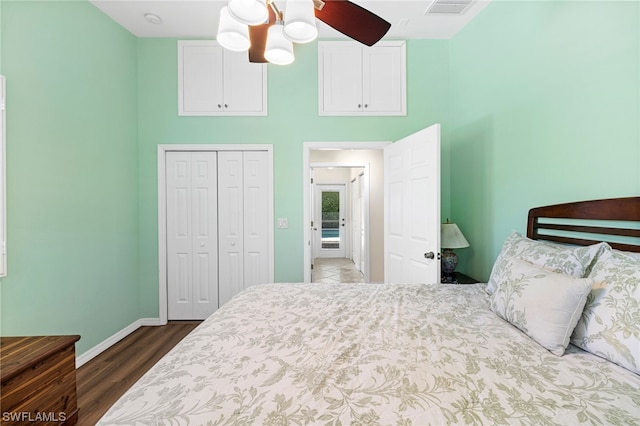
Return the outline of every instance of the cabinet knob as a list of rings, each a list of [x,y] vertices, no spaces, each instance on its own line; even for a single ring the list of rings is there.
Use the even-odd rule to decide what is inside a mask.
[[[358,108],[361,108],[363,106],[360,104],[358,104]]]
[[[222,108],[222,105],[220,104],[216,105],[219,107],[217,108]]]
[[[368,106],[368,104],[364,104],[364,107],[367,108]]]
[[[228,108],[228,104],[224,104],[224,107],[227,108]]]

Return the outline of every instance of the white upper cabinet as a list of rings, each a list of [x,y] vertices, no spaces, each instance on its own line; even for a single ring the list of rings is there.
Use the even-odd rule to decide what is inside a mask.
[[[381,41],[371,48],[356,42],[345,41],[320,41],[319,46],[319,115],[353,115],[401,116],[406,115],[406,43],[402,41]]]
[[[265,64],[249,63],[247,52],[233,52],[223,48],[216,41],[193,40],[195,41],[178,41],[178,114],[182,116],[245,115],[267,115],[267,69]]]

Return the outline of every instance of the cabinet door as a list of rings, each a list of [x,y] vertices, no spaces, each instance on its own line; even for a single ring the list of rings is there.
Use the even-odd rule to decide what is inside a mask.
[[[224,104],[223,96],[222,55],[222,47],[215,43],[207,41],[178,41],[179,115],[210,115],[216,112],[221,112]]]
[[[363,49],[363,109],[365,113],[385,113],[385,115],[406,115],[405,88],[405,70],[403,65],[405,61],[404,46],[388,46],[382,45]]]
[[[362,111],[362,50],[360,46],[351,43],[337,42],[327,42],[319,44],[319,59],[320,63],[319,80],[319,115],[351,115]]]
[[[194,41],[178,41],[178,83],[179,115],[184,116],[248,115],[267,115],[266,99],[267,87],[267,69],[265,64],[250,64],[246,52],[232,52],[223,48],[215,41],[196,40]]]
[[[372,115],[383,116],[406,115],[406,49],[404,41],[382,41],[371,47],[363,46],[356,42],[319,42],[319,115]]]
[[[224,79],[224,111],[228,113],[240,113],[236,115],[245,115],[243,113],[248,113],[248,115],[267,115],[266,94],[266,65],[254,63],[250,63],[246,52],[235,52],[224,50],[224,57],[223,71]]]

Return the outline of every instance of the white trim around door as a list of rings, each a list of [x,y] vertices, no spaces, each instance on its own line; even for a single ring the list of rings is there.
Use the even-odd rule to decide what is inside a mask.
[[[274,282],[274,200],[273,177],[273,145],[268,144],[159,144],[157,150],[158,206],[157,204],[158,216],[159,296],[159,325],[166,325],[168,316],[167,303],[167,244],[166,187],[166,153],[174,151],[200,152],[215,151],[266,151],[268,158],[268,201],[269,207],[267,212],[269,227],[269,271],[270,281]]]

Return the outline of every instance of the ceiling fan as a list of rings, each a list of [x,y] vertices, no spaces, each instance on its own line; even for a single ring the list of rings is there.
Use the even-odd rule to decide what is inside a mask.
[[[294,60],[293,43],[307,43],[317,38],[316,18],[351,38],[368,46],[372,46],[386,34],[391,24],[368,10],[348,0],[286,0],[284,12],[279,10],[274,0],[229,0],[228,5],[221,9],[217,38],[218,42],[225,48],[235,51],[248,51],[250,63],[264,63],[268,62],[281,65],[289,64]]]

